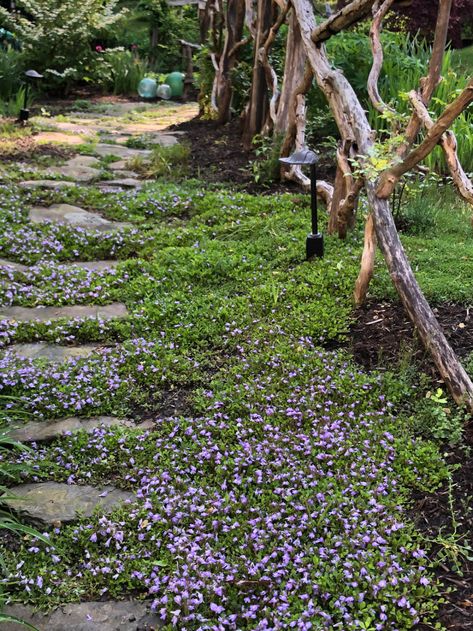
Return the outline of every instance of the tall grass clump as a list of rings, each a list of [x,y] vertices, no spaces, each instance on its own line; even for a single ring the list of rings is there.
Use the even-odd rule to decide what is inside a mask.
[[[400,127],[403,128],[412,110],[408,98],[408,92],[419,87],[421,78],[427,75],[431,51],[430,45],[420,37],[387,31],[382,34],[384,57],[383,69],[379,81],[379,89],[382,97],[398,114]],[[371,50],[367,34],[359,30],[341,34],[327,42],[327,52],[333,65],[343,70],[367,110],[370,124],[381,135],[389,132],[392,121],[387,117],[383,117],[373,108],[368,95],[366,85],[372,62]],[[429,109],[434,120],[467,84],[466,74],[461,72],[455,51],[447,50],[444,56],[441,73],[442,79],[433,96]],[[308,126],[313,141],[316,137],[339,134],[320,90],[316,87],[311,90],[308,100]],[[467,172],[473,171],[473,113],[467,109],[453,124],[452,129],[457,138],[459,158]],[[446,174],[448,170],[441,149],[437,147],[424,161],[425,166],[439,174]]]
[[[23,72],[23,63],[21,55],[15,50],[9,48],[4,50],[0,48],[0,116],[5,117],[17,117],[24,103],[25,87],[21,79]]]

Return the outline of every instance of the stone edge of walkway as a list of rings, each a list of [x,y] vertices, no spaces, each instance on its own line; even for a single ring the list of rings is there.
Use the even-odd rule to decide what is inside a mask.
[[[67,604],[47,614],[40,612],[29,606],[19,604],[7,605],[4,610],[5,613],[20,618],[37,627],[38,631],[92,631],[144,631],[144,629],[157,629],[164,626],[156,614],[149,611],[148,602],[132,600],[130,601],[117,601],[73,603]],[[15,623],[2,623],[2,631],[19,631],[26,628]]]

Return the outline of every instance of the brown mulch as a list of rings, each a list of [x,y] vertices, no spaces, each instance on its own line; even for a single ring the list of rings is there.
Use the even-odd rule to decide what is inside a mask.
[[[436,375],[432,362],[419,342],[413,326],[400,303],[378,302],[370,301],[356,311],[356,321],[351,330],[351,341],[355,360],[368,369],[378,368],[382,365],[392,365],[400,360],[404,356],[421,364],[422,368],[432,374]],[[445,303],[434,308],[435,314],[442,327],[447,338],[459,356],[463,357],[473,351],[473,306]]]
[[[171,127],[172,130],[185,132],[185,139],[189,144],[191,149],[190,164],[190,176],[198,178],[211,183],[236,185],[247,192],[255,194],[272,194],[276,192],[301,192],[300,187],[293,183],[276,181],[260,184],[255,182],[250,164],[256,157],[255,152],[245,150],[241,138],[241,123],[239,119],[235,119],[224,125],[197,117],[191,120]],[[320,152],[320,159],[318,167],[318,178],[333,180],[334,172],[332,161]]]
[[[443,596],[446,602],[440,605],[439,620],[448,631],[464,631],[473,630],[473,552],[467,548],[473,544],[473,421],[465,428],[465,444],[462,448],[445,446],[443,452],[447,463],[456,467],[452,477],[453,484],[451,489],[446,486],[432,494],[415,494],[410,516],[423,536],[430,541],[436,540],[430,553],[432,559],[440,560],[435,573],[443,585]],[[423,349],[415,334],[414,328],[400,304],[372,301],[357,310],[355,322],[351,329],[351,342],[355,359],[366,368],[373,369],[388,366],[392,369],[401,361],[415,362],[423,370],[442,383],[430,358]],[[465,305],[445,303],[434,308],[437,317],[449,341],[458,355],[464,357],[473,351],[473,308]],[[419,631],[430,631],[434,626],[423,624],[417,626]],[[447,548],[450,554],[446,557]]]

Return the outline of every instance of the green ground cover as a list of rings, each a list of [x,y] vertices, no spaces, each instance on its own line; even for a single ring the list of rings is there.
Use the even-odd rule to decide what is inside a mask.
[[[423,540],[410,524],[405,512],[413,489],[432,491],[450,476],[435,444],[414,435],[417,404],[425,402],[417,374],[397,367],[367,374],[354,364],[349,354],[348,333],[353,314],[351,294],[358,267],[362,236],[360,228],[344,242],[328,237],[325,259],[309,263],[302,259],[308,220],[307,200],[299,195],[252,196],[228,190],[213,190],[196,182],[184,186],[153,184],[139,192],[103,194],[91,187],[57,192],[25,192],[11,186],[2,190],[0,256],[33,266],[27,272],[3,273],[2,304],[20,305],[125,302],[131,314],[125,321],[62,321],[46,324],[1,322],[2,345],[39,340],[65,344],[98,341],[108,348],[102,354],[53,366],[37,360],[18,360],[7,348],[0,361],[0,393],[14,398],[6,401],[7,424],[20,414],[39,419],[106,413],[156,420],[152,430],[100,429],[91,434],[79,432],[15,456],[15,461],[33,467],[22,479],[112,484],[137,493],[134,504],[49,530],[50,546],[26,537],[16,552],[5,552],[12,599],[47,607],[64,602],[131,595],[150,599],[168,629],[411,629],[418,620],[434,620],[439,598]],[[439,300],[445,299],[444,280],[451,300],[471,299],[468,282],[473,263],[468,253],[472,235],[459,207],[440,204],[434,222],[419,233],[402,236],[428,294]],[[76,228],[29,224],[28,205],[66,202],[101,211],[108,218],[133,222],[133,227],[110,236]],[[121,263],[111,272],[70,271],[63,262],[117,258]],[[381,264],[373,286],[373,296],[392,295]],[[438,252],[433,251],[431,235],[438,229]],[[455,242],[457,255],[443,256]],[[168,412],[170,397],[179,413]]]

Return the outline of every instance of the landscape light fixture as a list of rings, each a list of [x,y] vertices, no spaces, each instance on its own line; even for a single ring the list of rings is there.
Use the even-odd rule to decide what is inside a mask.
[[[306,243],[306,254],[308,260],[314,257],[322,258],[324,254],[324,246],[323,235],[318,230],[317,192],[316,165],[318,161],[318,156],[311,150],[305,148],[295,152],[288,157],[278,160],[283,164],[290,166],[310,166],[311,196],[311,214],[312,232],[307,236]]]
[[[31,81],[42,79],[43,75],[34,70],[28,70],[24,73],[26,78],[25,84],[24,105],[23,109],[20,110],[19,120],[22,124],[28,121],[30,113],[28,107],[27,108],[30,85]]]

